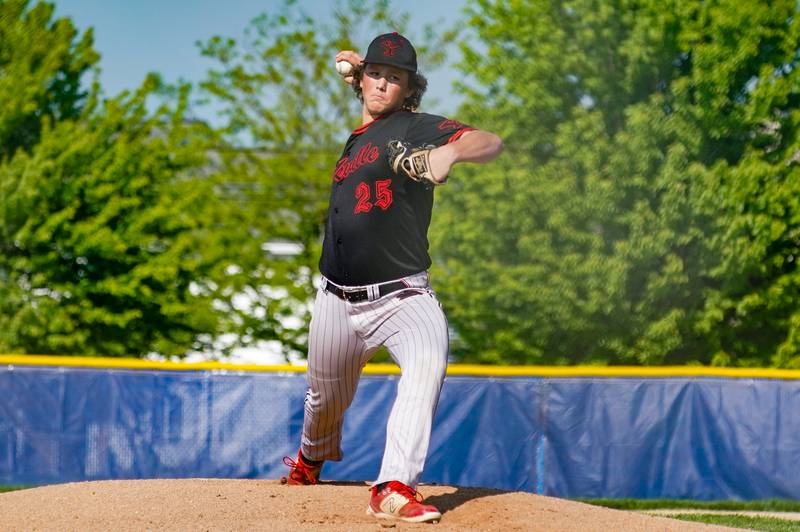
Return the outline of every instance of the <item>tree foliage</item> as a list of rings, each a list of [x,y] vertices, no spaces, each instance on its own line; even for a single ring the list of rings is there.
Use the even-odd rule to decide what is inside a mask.
[[[202,349],[219,330],[221,316],[212,304],[223,281],[230,237],[224,229],[225,217],[214,202],[214,178],[203,174],[210,142],[207,129],[185,120],[186,94],[150,113],[145,103],[158,87],[158,80],[151,76],[135,94],[125,94],[100,104],[95,91],[79,120],[45,121],[40,140],[29,152],[20,151],[0,169],[0,322],[0,351],[119,356],[143,355],[150,352],[181,356],[191,349]]]
[[[86,85],[84,75],[100,58],[93,48],[91,29],[80,37],[69,19],[52,20],[53,6],[42,1],[31,7],[27,1],[13,0],[0,3],[0,253],[0,352],[139,356],[154,352],[168,356],[206,347],[223,328],[224,320],[215,303],[225,299],[228,248],[236,246],[236,234],[225,229],[236,213],[225,213],[215,202],[217,188],[208,154],[216,136],[207,127],[186,120],[188,87],[169,90],[154,76],[148,77],[138,91],[101,102],[99,84]],[[154,110],[148,110],[160,98],[165,102]]]
[[[8,158],[20,148],[29,148],[37,143],[44,119],[58,120],[75,118],[79,115],[86,98],[86,90],[81,84],[84,74],[98,62],[99,56],[94,49],[91,29],[80,36],[71,21],[65,18],[53,20],[54,5],[40,2],[31,8],[29,0],[3,0],[0,4],[0,161]]]
[[[460,90],[465,101],[456,118],[503,136],[507,152],[490,166],[459,166],[448,186],[438,191],[431,236],[435,283],[458,338],[453,351],[460,360],[497,363],[698,363],[800,367],[800,274],[796,268],[800,247],[800,72],[800,20],[796,3],[681,0],[470,1],[463,32]],[[349,131],[359,123],[359,102],[333,69],[333,55],[340,49],[362,50],[375,34],[397,29],[417,43],[425,74],[443,62],[456,33],[430,27],[408,33],[408,17],[388,1],[349,0],[338,3],[331,22],[305,12],[292,0],[255,19],[240,38],[215,37],[200,45],[200,53],[216,62],[202,86],[206,101],[221,111],[221,126],[190,120],[193,94],[186,86],[169,88],[150,76],[136,92],[100,101],[100,88],[82,79],[98,62],[90,30],[80,35],[68,19],[53,20],[53,5],[22,0],[0,1],[0,351],[116,355],[183,355],[192,350],[225,349],[272,339],[288,354],[303,354],[333,164]],[[279,244],[291,244],[297,253],[280,253]],[[238,339],[220,344],[225,332]]]
[[[463,360],[508,363],[688,363],[798,365],[798,227],[798,34],[800,23],[795,2],[659,2],[642,0],[549,2],[536,0],[509,3],[480,0],[470,3],[469,23],[475,38],[463,42],[463,119],[504,136],[507,153],[492,166],[468,170],[441,195],[433,235],[442,295],[452,323],[464,343],[458,352]]]
[[[16,0],[0,3],[0,97],[4,107],[0,111],[0,351],[31,353],[182,356],[195,349],[222,355],[237,346],[275,339],[287,353],[303,353],[313,275],[319,255],[331,170],[347,133],[358,121],[359,102],[333,69],[333,56],[339,49],[360,49],[377,31],[404,30],[408,18],[386,1],[372,5],[356,0],[338,4],[335,20],[329,25],[303,12],[293,0],[255,19],[239,41],[218,36],[200,45],[200,52],[218,64],[202,85],[207,101],[222,112],[222,126],[216,129],[191,119],[194,95],[188,86],[166,87],[153,75],[137,91],[100,102],[101,87],[82,85],[81,76],[98,61],[89,30],[79,39],[69,19],[52,20],[53,5]],[[443,59],[443,48],[427,29],[429,45],[420,47],[421,62],[431,66]],[[287,256],[275,251],[278,243],[294,244],[300,253]]]

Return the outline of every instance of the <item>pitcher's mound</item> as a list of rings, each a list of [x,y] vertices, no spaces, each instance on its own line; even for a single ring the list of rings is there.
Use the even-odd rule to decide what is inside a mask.
[[[0,494],[0,530],[213,530],[350,531],[427,530],[431,532],[492,530],[501,531],[636,531],[725,530],[722,528],[597,507],[576,502],[518,492],[504,492],[486,489],[433,486],[419,487],[427,501],[440,509],[444,516],[439,524],[415,524],[377,519],[366,514],[369,493],[367,484],[324,482],[316,486],[286,486],[275,480],[180,479],[174,480],[100,481],[54,485]]]

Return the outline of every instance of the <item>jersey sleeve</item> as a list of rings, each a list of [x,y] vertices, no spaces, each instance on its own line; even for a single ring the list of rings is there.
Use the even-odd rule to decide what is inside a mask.
[[[415,113],[412,121],[409,127],[406,140],[413,146],[431,145],[440,146],[456,140],[468,131],[476,130],[474,128],[461,123],[441,116],[424,113]]]

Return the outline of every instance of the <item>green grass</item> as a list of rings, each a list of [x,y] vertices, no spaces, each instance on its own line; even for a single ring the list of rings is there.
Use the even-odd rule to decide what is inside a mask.
[[[750,501],[707,501],[685,500],[655,499],[576,499],[580,502],[616,509],[627,510],[670,509],[676,508],[687,509],[732,510],[790,512],[800,512],[800,501],[791,500],[773,499]]]
[[[29,487],[30,486],[4,486],[0,485],[0,493],[23,489],[25,489]]]
[[[660,516],[680,520],[704,523],[708,524],[755,530],[766,532],[800,532],[800,521],[791,521],[778,518],[768,517],[759,517],[732,515],[704,514],[675,514],[677,515]]]
[[[800,501],[775,499],[748,501],[708,501],[686,500],[656,499],[579,499],[580,502],[616,509],[638,511],[656,509],[696,509],[732,511],[800,512]],[[763,517],[732,515],[706,514],[675,514],[666,516],[674,519],[769,532],[800,532],[800,521],[794,521],[786,520],[775,517]]]

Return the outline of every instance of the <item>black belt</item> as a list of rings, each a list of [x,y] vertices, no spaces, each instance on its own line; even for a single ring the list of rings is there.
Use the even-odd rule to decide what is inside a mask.
[[[352,303],[355,302],[365,301],[369,299],[368,291],[366,289],[350,290],[345,290],[337,286],[326,280],[325,285],[323,289],[332,293],[341,299]],[[386,283],[379,285],[379,298],[386,295],[402,289],[408,288],[407,284],[401,281]]]

